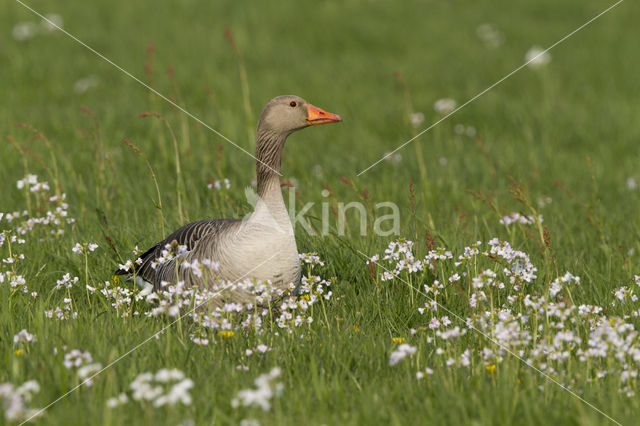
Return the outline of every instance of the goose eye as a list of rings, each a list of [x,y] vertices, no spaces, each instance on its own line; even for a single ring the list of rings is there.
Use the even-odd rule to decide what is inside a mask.
[[[297,105],[296,101],[291,101],[289,105],[291,106],[289,107],[296,107]]]

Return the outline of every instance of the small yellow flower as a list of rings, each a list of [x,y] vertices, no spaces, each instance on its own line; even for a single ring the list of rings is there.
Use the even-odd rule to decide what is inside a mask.
[[[401,344],[405,342],[405,338],[401,337],[393,337],[392,339],[394,343],[399,344]]]
[[[24,352],[22,349],[19,349],[15,350],[15,355],[20,356],[21,356],[25,353]]]
[[[218,336],[225,338],[230,338],[234,335],[234,331],[228,330],[222,330],[218,332]]]
[[[115,284],[120,284],[121,280],[120,276],[118,275],[113,275],[112,279]]]
[[[494,364],[490,364],[485,367],[487,371],[491,373],[492,375],[496,370],[496,365]]]
[[[308,301],[310,300],[310,298],[309,294],[303,294],[305,295],[301,295],[300,298],[301,299]]]
[[[353,326],[354,333],[355,331],[356,333],[360,332],[360,331],[359,327],[355,326]]]

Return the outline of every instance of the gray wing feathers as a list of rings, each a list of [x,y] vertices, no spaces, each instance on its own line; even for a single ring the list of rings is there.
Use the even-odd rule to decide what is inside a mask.
[[[155,283],[159,277],[156,276],[158,271],[152,267],[152,263],[161,256],[166,245],[171,243],[175,240],[180,245],[185,245],[188,251],[195,250],[199,241],[206,236],[222,234],[241,221],[234,219],[217,219],[215,220],[203,220],[191,223],[184,226],[175,231],[166,238],[153,246],[146,252],[140,256],[142,263],[136,267],[136,274],[147,281],[153,283],[157,287]],[[216,239],[208,238],[209,241]],[[116,271],[117,274],[121,271]]]

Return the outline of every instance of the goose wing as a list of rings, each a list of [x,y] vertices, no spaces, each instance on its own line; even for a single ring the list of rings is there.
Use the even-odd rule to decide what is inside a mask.
[[[141,262],[135,265],[133,270],[127,270],[119,269],[114,273],[117,275],[129,275],[133,274],[147,281],[152,282],[155,274],[155,270],[152,266],[153,262],[160,257],[167,244],[171,244],[174,240],[180,245],[186,246],[187,251],[193,250],[197,244],[203,237],[222,233],[241,220],[236,219],[217,219],[213,220],[203,220],[191,223],[184,226],[175,231],[163,240],[155,244],[139,257]]]

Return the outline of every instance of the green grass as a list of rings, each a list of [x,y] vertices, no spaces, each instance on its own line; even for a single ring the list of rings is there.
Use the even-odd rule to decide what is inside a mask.
[[[343,123],[298,132],[289,139],[283,159],[283,176],[296,179],[299,206],[315,201],[309,215],[321,217],[322,188],[331,188],[330,203],[358,201],[366,189],[370,205],[389,200],[401,207],[401,236],[415,241],[417,254],[427,254],[425,231],[456,254],[472,243],[498,237],[530,255],[540,274],[532,289],[540,292],[566,270],[582,278],[581,286],[571,292],[575,302],[606,306],[606,315],[630,315],[631,306],[611,306],[614,288],[632,285],[632,276],[640,273],[640,192],[626,187],[629,176],[640,182],[639,56],[635,31],[639,6],[628,0],[550,52],[553,60],[543,69],[524,69],[400,151],[401,163],[383,162],[362,175],[356,174],[415,134],[409,123],[405,93],[409,93],[413,110],[426,115],[421,130],[439,118],[432,103],[448,96],[461,104],[523,63],[525,53],[532,45],[549,46],[612,4],[604,1],[469,2],[411,1],[398,4],[359,0],[304,3],[180,2],[119,2],[99,0],[85,6],[59,1],[28,2],[41,13],[60,13],[65,29],[251,152],[255,144],[248,136],[263,105],[275,95],[292,93],[345,118]],[[19,248],[26,258],[16,265],[36,299],[0,284],[0,382],[19,384],[35,378],[42,387],[30,406],[43,407],[79,383],[76,374],[62,365],[62,346],[90,351],[95,361],[106,365],[171,322],[166,319],[123,319],[96,297],[88,304],[84,293],[85,259],[70,252],[76,242],[97,242],[101,247],[87,258],[92,286],[109,279],[120,261],[104,238],[108,235],[124,259],[136,244],[143,249],[183,223],[201,218],[241,217],[250,210],[242,189],[254,178],[255,161],[61,33],[43,34],[19,43],[10,33],[16,23],[40,19],[14,1],[0,5],[0,162],[0,212],[27,209],[25,195],[14,183],[28,172],[66,192],[70,216],[77,220],[58,238],[36,229]],[[267,424],[607,424],[608,419],[509,355],[490,374],[480,363],[468,368],[447,367],[423,332],[412,336],[409,329],[428,325],[428,320],[417,312],[425,298],[411,302],[408,289],[399,279],[391,283],[372,280],[362,253],[381,253],[393,237],[359,236],[357,218],[350,214],[346,236],[308,236],[300,226],[296,231],[299,252],[316,251],[325,262],[320,275],[336,278],[326,318],[318,316],[302,338],[268,332],[260,336],[239,334],[202,348],[189,341],[189,321],[173,326],[98,376],[92,388],[82,387],[49,408],[38,423],[176,424],[187,418],[198,424],[234,424],[247,417]],[[139,373],[174,367],[195,381],[192,405],[158,409],[135,402],[110,410],[104,401],[124,391]],[[579,390],[585,399],[624,425],[634,423],[640,413],[638,398],[620,394],[616,376],[588,384],[583,366],[574,361],[558,379]],[[282,367],[283,394],[268,411],[230,407],[232,397],[274,366]],[[552,203],[539,210],[552,241],[553,252],[539,245],[535,227],[506,228],[498,222],[502,214],[531,212],[512,195],[510,177],[524,186],[535,209],[539,198],[551,197]],[[63,293],[51,290],[66,271],[80,278],[81,286],[71,291],[79,313],[78,320],[60,321],[45,318],[44,311],[62,304]],[[505,35],[504,45],[490,50],[476,36],[477,26],[489,21]],[[388,355],[398,346],[391,338],[404,337],[419,353],[390,368]],[[147,110],[161,114],[175,132],[182,172],[177,180],[172,137],[155,118],[136,118]],[[155,172],[162,197],[162,224],[158,217],[156,188],[144,160],[123,142],[125,137],[141,149]],[[38,340],[19,356],[12,337],[25,328]],[[450,350],[491,345],[471,331]],[[218,193],[206,189],[208,179],[231,179],[231,190]],[[73,91],[77,80],[95,75],[99,85],[81,94]],[[468,313],[452,292],[440,300],[463,317]],[[268,354],[246,358],[244,351],[262,342],[274,348]],[[29,130],[14,123],[26,123],[41,130],[55,146],[50,149]],[[477,128],[477,138],[458,135],[453,128],[458,123]],[[153,82],[145,71],[148,45],[154,44]],[[429,365],[434,375],[418,381],[414,372]],[[492,197],[495,211],[466,190]],[[5,134],[30,151],[22,154],[4,139]],[[223,34],[231,29],[241,60]],[[411,182],[415,193],[415,210],[411,209]],[[244,90],[240,69],[248,76]],[[406,88],[393,75],[400,72]],[[179,192],[184,211],[177,210]],[[92,110],[96,123],[82,109]],[[0,251],[7,258],[7,244]]]

